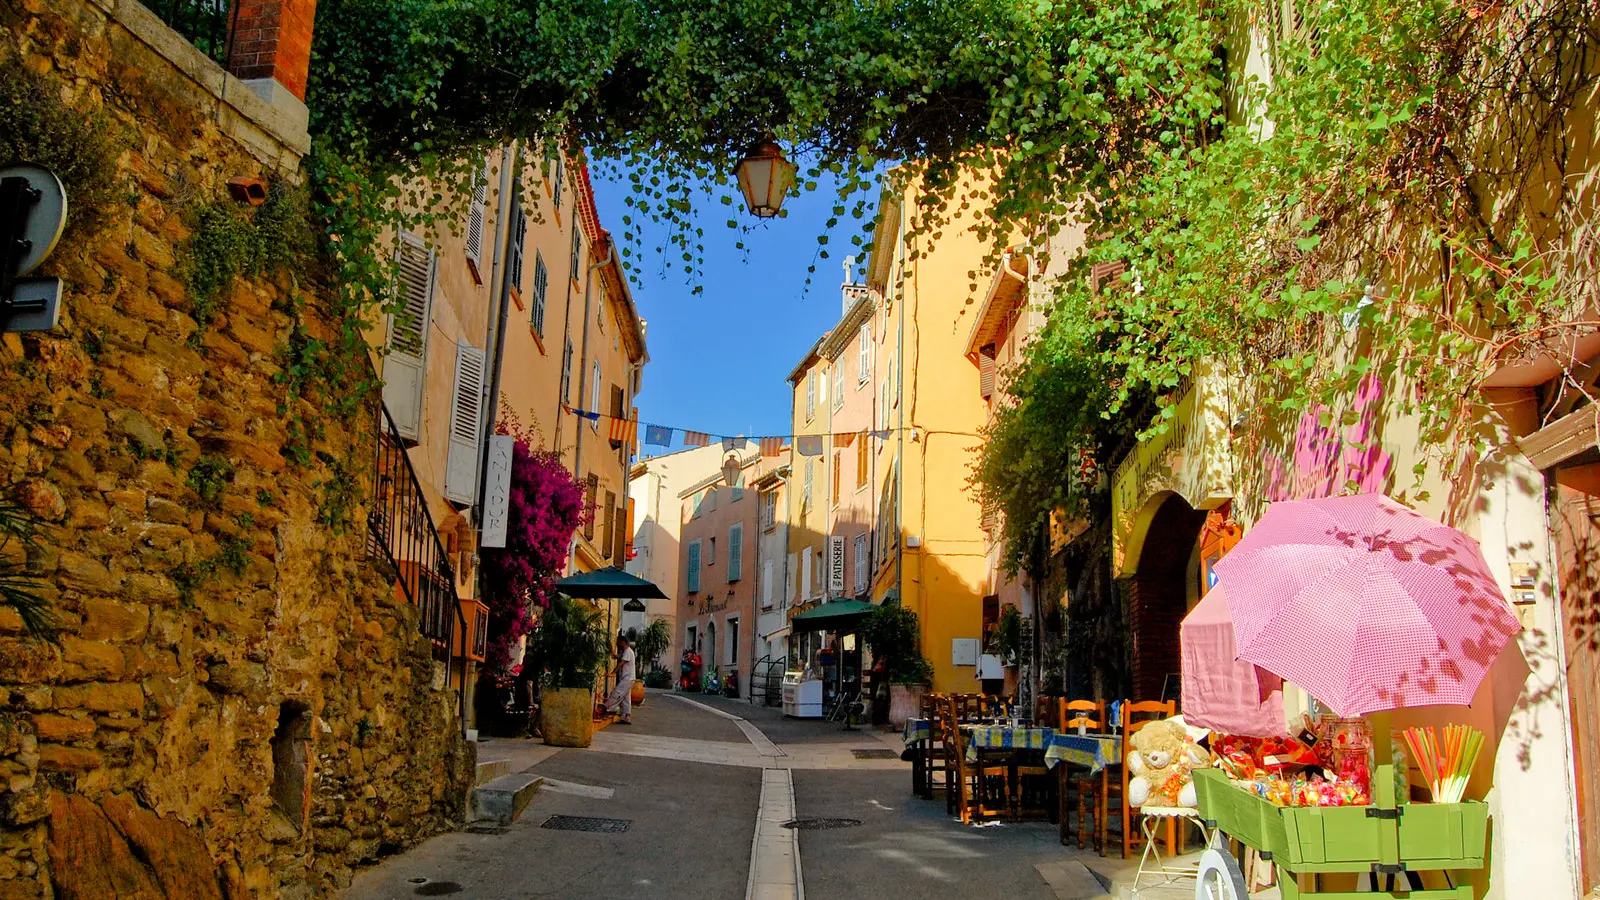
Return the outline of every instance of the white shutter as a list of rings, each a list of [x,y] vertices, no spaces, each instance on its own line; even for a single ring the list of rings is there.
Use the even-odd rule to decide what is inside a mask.
[[[482,170],[475,174],[475,184],[467,221],[465,240],[465,252],[474,278],[479,284],[483,284],[482,250],[485,227],[489,167],[487,157]]]
[[[387,353],[383,364],[384,401],[401,437],[412,442],[418,442],[427,344],[436,271],[435,254],[415,236],[403,232],[396,254],[396,308],[390,315]]]
[[[867,535],[861,534],[854,538],[854,564],[855,568],[854,579],[854,592],[859,594],[866,590],[869,570],[868,546]]]
[[[762,607],[769,610],[773,604],[774,587],[773,582],[773,562],[770,558],[763,561],[761,577],[762,577]]]
[[[864,384],[868,381],[870,374],[870,329],[869,325],[863,325],[860,330],[858,355],[859,363],[858,382]]]
[[[475,501],[479,461],[486,359],[484,351],[462,342],[458,346],[445,485],[445,498],[458,503],[469,505]]]
[[[801,578],[799,588],[798,600],[802,602],[807,598],[809,589],[812,584],[812,558],[813,554],[809,551],[803,551],[801,563]]]

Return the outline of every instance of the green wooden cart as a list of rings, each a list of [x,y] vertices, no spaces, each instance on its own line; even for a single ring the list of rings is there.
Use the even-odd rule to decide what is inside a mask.
[[[1394,804],[1394,766],[1379,765],[1374,780],[1375,806],[1281,808],[1254,794],[1230,784],[1225,774],[1215,769],[1196,771],[1194,778],[1202,818],[1215,829],[1258,851],[1276,867],[1282,900],[1372,900],[1378,896],[1414,900],[1474,900],[1474,891],[1457,877],[1461,871],[1482,868],[1487,836],[1487,808],[1482,802]],[[1240,892],[1242,883],[1235,860],[1214,843],[1209,872],[1204,862],[1196,895],[1199,900],[1246,900]],[[1373,892],[1325,892],[1300,888],[1299,874],[1371,872],[1373,877]],[[1406,872],[1445,872],[1454,888],[1410,890]],[[1378,890],[1389,876],[1396,876],[1397,890]]]

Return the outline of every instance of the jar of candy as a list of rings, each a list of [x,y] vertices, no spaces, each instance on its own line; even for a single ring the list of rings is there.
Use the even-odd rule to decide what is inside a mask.
[[[1330,771],[1341,783],[1350,783],[1362,794],[1370,795],[1372,762],[1372,736],[1370,728],[1365,720],[1360,718],[1337,718],[1327,721],[1330,717],[1325,717],[1322,742],[1330,745],[1327,749]]]

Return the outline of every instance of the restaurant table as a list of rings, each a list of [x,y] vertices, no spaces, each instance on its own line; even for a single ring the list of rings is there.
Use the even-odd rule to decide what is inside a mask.
[[[1097,773],[1107,766],[1120,763],[1121,749],[1121,737],[1117,735],[1076,734],[1069,732],[1056,732],[1052,737],[1045,753],[1046,766],[1053,768],[1061,762],[1087,767],[1092,775]]]
[[[979,752],[989,750],[1018,750],[1023,749],[1044,750],[1050,745],[1055,729],[1043,727],[1012,727],[1005,725],[977,725],[960,725],[967,738],[967,758],[975,761]]]

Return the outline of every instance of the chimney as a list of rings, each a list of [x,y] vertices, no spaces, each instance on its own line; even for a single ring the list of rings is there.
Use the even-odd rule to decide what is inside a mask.
[[[842,262],[844,277],[841,290],[842,298],[841,319],[847,314],[859,296],[860,292],[852,289],[854,285],[852,278],[856,257],[848,255]]]
[[[316,1],[312,0],[234,0],[237,4],[236,22],[228,58],[228,70],[269,103],[279,105],[286,101],[285,93],[295,99],[289,105],[304,108]]]

